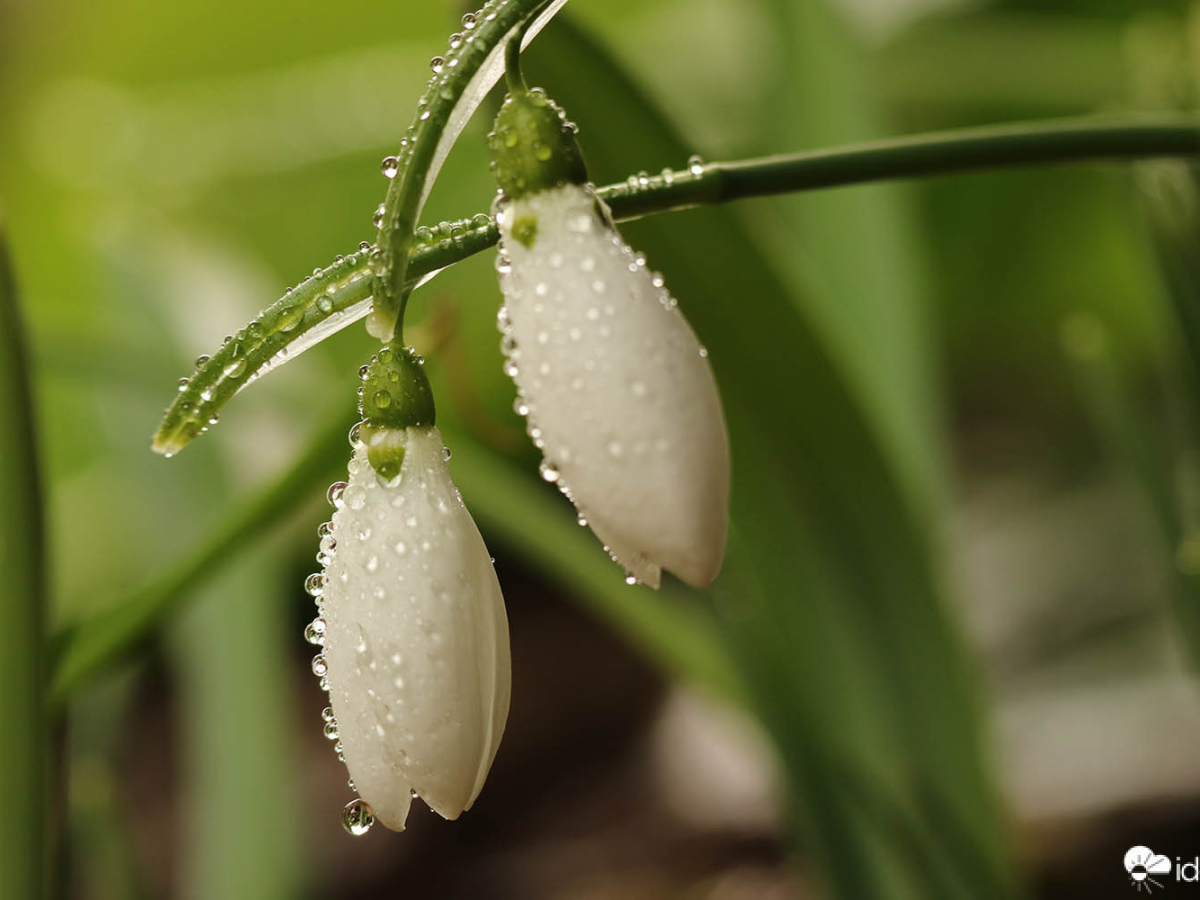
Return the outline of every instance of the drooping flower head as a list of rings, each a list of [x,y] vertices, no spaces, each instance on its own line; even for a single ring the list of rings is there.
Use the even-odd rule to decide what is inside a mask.
[[[309,628],[309,639],[324,646],[313,665],[331,694],[325,734],[336,739],[361,800],[346,807],[347,829],[358,831],[374,817],[393,830],[403,830],[412,796],[420,796],[434,811],[451,820],[470,807],[478,796],[503,734],[509,705],[511,675],[507,622],[500,588],[486,547],[449,474],[446,449],[434,422],[432,398],[420,359],[410,350],[388,347],[380,351],[365,375],[362,409],[365,420],[356,431],[348,481],[330,489],[336,510],[323,536],[320,556],[326,569],[310,583],[318,598],[320,617]]]
[[[543,92],[535,90],[510,94],[497,118],[490,140],[494,171],[502,192],[495,209],[501,236],[498,267],[505,303],[498,316],[507,371],[518,387],[517,411],[526,416],[529,434],[544,454],[543,477],[558,484],[630,578],[657,587],[664,568],[697,587],[709,584],[720,570],[726,539],[729,496],[729,446],[719,397],[707,356],[658,275],[620,238],[605,207],[588,184],[573,128]]]

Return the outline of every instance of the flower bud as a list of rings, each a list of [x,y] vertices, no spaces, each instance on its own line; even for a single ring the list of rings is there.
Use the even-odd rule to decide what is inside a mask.
[[[503,734],[509,705],[511,673],[507,623],[503,599],[487,548],[450,478],[444,445],[437,429],[430,424],[398,428],[379,425],[363,430],[331,525],[332,553],[319,594],[324,651],[321,667],[328,684],[334,718],[333,728],[355,786],[380,822],[394,830],[403,830],[412,796],[419,796],[440,815],[452,820],[473,804],[481,789]],[[387,480],[370,466],[371,444],[383,444],[400,463],[398,474]]]
[[[711,582],[720,569],[726,540],[729,497],[729,445],[719,397],[705,353],[659,277],[618,237],[594,191],[575,184],[565,184],[499,203],[497,218],[501,234],[500,281],[505,300],[499,319],[508,358],[506,368],[518,387],[517,410],[527,415],[527,429],[545,456],[543,477],[558,484],[630,578],[658,587],[662,568],[699,587]]]

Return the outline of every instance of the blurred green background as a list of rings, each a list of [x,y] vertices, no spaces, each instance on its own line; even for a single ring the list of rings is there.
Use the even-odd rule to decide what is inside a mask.
[[[849,188],[656,217],[621,229],[663,275],[711,355],[731,426],[735,471],[730,557],[711,591],[630,589],[554,488],[541,482],[500,363],[492,251],[453,267],[412,298],[410,338],[428,358],[455,477],[494,554],[512,620],[514,679],[510,727],[480,802],[456,824],[414,808],[406,834],[345,835],[337,813],[352,795],[319,725],[322,702],[302,636],[325,486],[343,472],[350,445],[322,438],[353,423],[357,368],[373,350],[361,326],[350,328],[237,398],[211,433],[169,463],[149,453],[149,439],[180,375],[306,273],[374,236],[369,219],[385,188],[378,161],[396,147],[435,56],[468,7],[457,3],[0,0],[0,193],[31,349],[48,502],[50,630],[85,633],[96,616],[165,578],[311,447],[317,463],[257,538],[216,552],[202,579],[184,578],[151,639],[75,689],[55,726],[50,821],[61,896],[87,898],[489,897],[494,898],[1120,897],[1132,892],[1121,858],[1136,843],[1187,860],[1200,853],[1200,707],[1191,652],[1200,647],[1200,356],[1200,196],[1184,163],[1044,168]],[[691,153],[725,159],[943,128],[1075,114],[1192,109],[1200,82],[1200,16],[1188,3],[1115,0],[574,0],[530,47],[526,69],[574,118],[596,183],[682,165]],[[493,194],[484,151],[487,105],[454,150],[425,211],[427,223],[486,210]]]

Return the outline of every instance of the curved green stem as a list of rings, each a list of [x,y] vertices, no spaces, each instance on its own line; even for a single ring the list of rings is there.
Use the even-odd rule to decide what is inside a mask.
[[[1200,120],[1172,117],[1119,120],[1082,117],[964,129],[883,140],[834,149],[776,155],[741,161],[705,163],[694,161],[684,170],[665,170],[659,175],[632,176],[627,181],[597,189],[618,222],[699,206],[751,198],[896,179],[933,176],[1019,166],[1190,156],[1200,154]],[[417,268],[440,269],[494,244],[498,237],[494,226],[456,245],[433,249]]]

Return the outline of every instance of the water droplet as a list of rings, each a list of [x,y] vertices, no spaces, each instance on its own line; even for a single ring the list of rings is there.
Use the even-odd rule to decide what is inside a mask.
[[[335,720],[325,721],[323,729],[324,738],[335,741],[339,739],[339,730]]]
[[[323,617],[317,617],[306,626],[304,633],[305,640],[312,645],[323,646],[325,642],[326,623]]]
[[[361,440],[361,432],[362,422],[360,422],[351,427],[348,437],[349,442],[352,447],[357,448]]]
[[[452,456],[452,451],[448,446],[443,448],[443,454],[446,461],[450,460]]]
[[[365,380],[368,376],[370,372],[371,368],[369,365],[362,365],[359,370],[359,375],[360,379]]]
[[[323,538],[328,537],[332,535],[332,522],[326,521],[328,522],[321,523],[317,530],[318,537]]]
[[[331,707],[325,707],[322,711],[322,718],[323,722],[327,723],[335,720],[335,714]]]
[[[344,747],[341,741],[339,739],[334,745],[335,757],[340,761],[344,762],[345,758],[344,753]]]
[[[630,586],[634,586],[639,582],[636,576],[632,574],[627,574],[625,578],[625,583]]]
[[[440,73],[444,67],[445,61],[442,56],[434,56],[430,61],[430,65],[431,71],[435,74]]]
[[[207,355],[202,355],[197,358],[195,363],[198,368],[210,361],[211,357]]]
[[[588,521],[586,517],[583,513],[580,513],[577,518],[577,524],[581,527],[585,527],[588,525]]]
[[[381,409],[384,409],[390,406],[391,402],[391,394],[384,390],[380,390],[375,392],[372,398],[375,405]]]
[[[705,164],[703,158],[698,154],[694,154],[688,158],[687,164],[689,171],[693,176],[698,177],[704,173],[704,168]]]
[[[462,27],[467,30],[470,30],[474,28],[476,24],[476,15],[473,13],[467,13],[462,18]]]
[[[319,677],[325,676],[328,670],[326,659],[323,654],[318,654],[312,658],[311,666],[313,673]]]
[[[539,466],[539,472],[543,480],[550,483],[555,483],[559,480],[560,474],[558,470],[553,465],[544,460]]]
[[[343,504],[343,495],[348,485],[346,482],[339,481],[331,485],[327,493],[327,499],[330,504],[336,508],[341,508]]]
[[[386,207],[384,204],[380,204],[374,213],[372,219],[373,226],[377,229],[381,227],[383,222],[386,211]]]
[[[356,798],[345,806],[342,812],[342,821],[344,829],[353,836],[360,837],[366,834],[374,824],[375,818],[370,805],[360,798]]]
[[[395,177],[398,171],[399,165],[399,159],[395,156],[386,156],[381,163],[381,172],[386,178],[391,179]]]
[[[187,388],[190,382],[188,378],[184,377],[179,380],[178,385],[178,389],[181,393]]]

